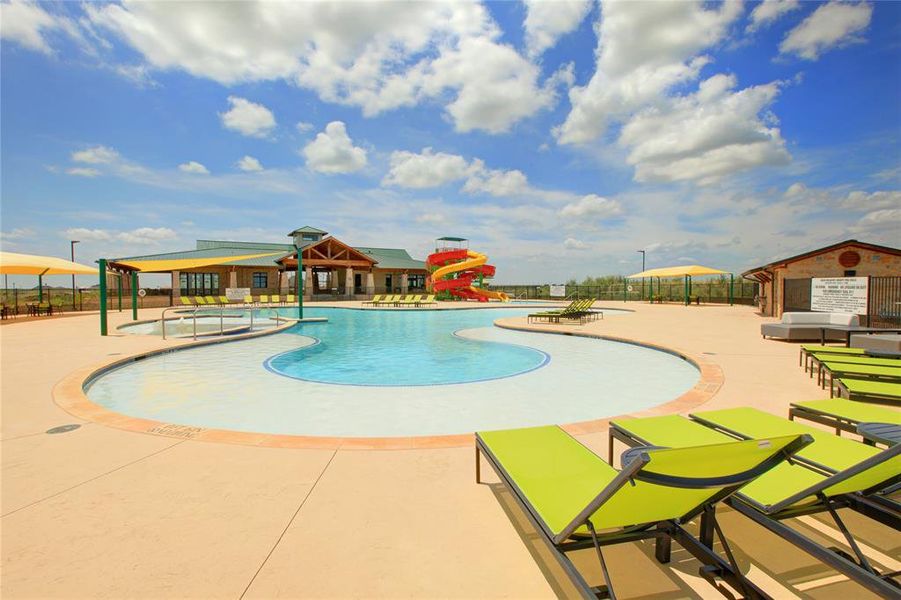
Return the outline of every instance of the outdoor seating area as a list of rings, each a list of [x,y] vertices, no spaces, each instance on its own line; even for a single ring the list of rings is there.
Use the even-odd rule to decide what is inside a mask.
[[[388,307],[412,307],[417,308],[425,306],[432,306],[437,304],[435,294],[423,295],[385,295],[375,294],[371,300],[361,302],[361,305],[375,308]]]
[[[802,345],[799,361],[811,378],[816,374],[817,383],[824,390],[828,381],[831,398],[836,394],[836,383],[846,396],[850,393],[849,388],[858,389],[857,396],[866,398],[866,394],[861,394],[856,382],[861,379],[881,391],[878,397],[882,400],[888,400],[901,404],[901,395],[894,397],[895,386],[901,390],[901,354],[888,358],[886,353],[877,352],[877,357],[865,349],[807,345]]]
[[[550,323],[559,323],[563,320],[577,321],[581,324],[587,321],[595,320],[603,318],[603,312],[598,310],[591,310],[596,300],[591,298],[587,299],[578,299],[574,300],[567,306],[558,310],[545,311],[529,314],[527,318],[529,323],[544,321]]]

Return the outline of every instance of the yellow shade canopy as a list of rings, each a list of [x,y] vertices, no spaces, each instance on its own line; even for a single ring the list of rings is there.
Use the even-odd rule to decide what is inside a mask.
[[[149,260],[111,261],[111,266],[123,266],[143,272],[166,272],[219,265],[250,259],[285,255],[283,251],[273,253],[261,253],[242,255],[195,258]]]
[[[728,274],[729,272],[699,265],[685,265],[681,266],[677,266],[653,269],[648,270],[628,276],[627,278],[658,277],[673,277],[692,276]]]
[[[67,260],[53,257],[5,252],[0,252],[0,274],[9,275],[65,275],[69,274],[84,275],[98,275],[98,268],[84,265]]]

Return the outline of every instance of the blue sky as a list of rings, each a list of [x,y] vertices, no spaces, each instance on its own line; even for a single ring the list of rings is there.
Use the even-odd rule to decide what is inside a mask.
[[[400,246],[423,258],[437,236],[464,235],[498,267],[498,282],[545,282],[640,270],[639,249],[646,249],[649,267],[695,262],[736,271],[848,237],[897,246],[901,240],[901,46],[901,4],[893,2],[662,2],[335,3],[1,3],[2,249],[65,256],[69,239],[79,239],[78,260],[189,249],[196,238],[283,241],[293,228],[311,224],[355,245]]]

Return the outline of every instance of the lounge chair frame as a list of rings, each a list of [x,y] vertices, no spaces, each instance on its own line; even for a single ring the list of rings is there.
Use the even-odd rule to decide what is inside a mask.
[[[821,424],[834,429],[836,435],[840,436],[842,431],[858,434],[857,428],[861,421],[830,412],[826,410],[819,410],[813,407],[803,406],[794,403],[790,405],[788,419],[794,421],[796,418]],[[864,443],[873,444],[864,439]],[[854,400],[848,400],[848,402],[857,402]]]
[[[554,534],[478,434],[476,433],[475,457],[476,483],[481,483],[481,457],[484,456],[494,471],[511,492],[512,496],[555,558],[584,598],[616,598],[612,582],[601,547],[655,538],[655,558],[664,565],[670,561],[671,545],[674,540],[703,564],[699,574],[726,596],[731,596],[715,580],[720,578],[749,599],[770,598],[765,592],[744,577],[716,520],[714,504],[725,499],[744,485],[783,460],[782,455],[776,455],[747,472],[727,477],[699,479],[666,476],[642,472],[643,467],[651,461],[647,452],[639,452],[559,534]],[[681,487],[723,487],[722,491],[679,519],[639,525],[612,532],[597,533],[589,518],[622,487],[636,480]],[[596,587],[590,586],[569,558],[566,553],[594,547],[596,551],[605,583]],[[691,535],[680,525],[701,514],[701,530],[709,533],[708,543]],[[783,453],[790,456],[812,441],[810,436],[802,435],[783,449]],[[713,532],[718,536],[728,559],[723,558],[713,551]],[[591,533],[588,538],[574,533],[584,523]]]
[[[796,493],[771,506],[765,506],[740,493],[725,500],[727,505],[844,575],[883,597],[901,597],[901,588],[894,579],[898,573],[880,573],[870,565],[853,536],[836,511],[840,508],[848,508],[901,532],[901,514],[897,503],[875,495],[880,491],[896,485],[901,479],[901,474],[859,494],[845,494],[831,498],[826,497],[822,491],[879,464],[901,454],[901,444],[837,473],[833,473],[818,483]],[[824,512],[829,514],[854,554],[850,555],[836,548],[826,548],[781,522],[787,519]],[[649,446],[651,442],[630,432],[614,422],[609,429],[609,459],[612,464],[614,438],[633,448]],[[737,439],[750,439],[738,433],[693,416],[694,421]],[[709,546],[713,538],[708,525],[702,520],[699,536],[701,543]],[[818,502],[796,507],[792,505],[812,496],[816,497]],[[791,460],[809,466],[817,464],[795,455]],[[817,465],[816,471],[820,472],[824,467]]]

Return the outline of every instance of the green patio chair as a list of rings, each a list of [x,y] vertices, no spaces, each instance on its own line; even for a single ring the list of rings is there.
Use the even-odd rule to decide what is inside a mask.
[[[207,303],[203,297],[199,296],[195,296],[190,299],[193,300],[195,304],[199,306],[202,305],[206,305]]]
[[[292,305],[296,303],[296,295],[292,294],[287,294],[286,297],[286,304]]]
[[[772,431],[771,435],[783,435],[788,431],[814,439],[813,443],[800,450],[794,457],[799,462],[780,464],[746,485],[727,501],[732,508],[872,591],[888,597],[899,592],[892,573],[883,574],[874,568],[860,551],[858,544],[835,509],[849,507],[896,529],[901,527],[901,518],[894,504],[883,500],[877,493],[901,479],[901,446],[882,451],[753,409],[727,409],[691,415],[694,421],[678,415],[631,419],[617,419],[610,423],[610,453],[612,458],[613,439],[617,439],[630,446],[711,447],[735,438],[730,427],[741,426],[746,432],[740,439],[760,439],[761,431]],[[834,520],[855,557],[850,557],[826,548],[781,522],[792,517],[827,512]],[[838,439],[846,448],[856,446],[864,451],[850,453],[861,460],[849,461],[839,450],[833,458],[843,468],[826,472],[806,466],[801,461],[801,455],[814,451],[825,454],[836,448],[823,449],[823,439]],[[702,543],[712,543],[712,532],[702,524],[700,535]]]
[[[397,303],[397,306],[415,306],[421,299],[423,295],[413,295],[411,296],[409,295]]]
[[[883,403],[897,406],[901,404],[901,383],[845,378],[838,378],[838,386],[840,393],[850,400],[869,402]]]
[[[799,354],[799,366],[803,366],[807,371],[808,359],[811,354],[857,355],[865,355],[865,349],[859,348],[850,348],[830,346],[826,346],[818,344],[801,344]]]
[[[415,304],[418,306],[423,306],[436,304],[435,295],[431,294],[425,297],[425,299],[422,299]]]
[[[259,297],[259,302],[262,304],[269,304],[269,296],[267,295],[261,294]]]
[[[834,398],[791,403],[789,411],[789,420],[802,419],[822,424],[834,428],[836,434],[840,435],[842,431],[857,433],[857,427],[860,423],[869,422],[891,423],[901,425],[901,411],[842,398]]]
[[[863,364],[856,364],[822,360],[819,367],[818,378],[821,387],[825,388],[827,374],[829,378],[830,397],[834,396],[834,380],[840,378],[863,379],[875,379],[890,382],[901,383],[901,367]]]
[[[219,304],[216,298],[208,295],[209,296],[204,296],[204,298],[205,302],[209,305],[215,305]]]
[[[189,297],[181,296],[180,295],[180,300],[182,305],[189,306],[194,306],[194,304]]]
[[[770,470],[809,442],[808,437],[791,435],[743,442],[732,441],[711,446],[671,449],[642,449],[619,472],[557,426],[545,426],[522,429],[476,433],[476,481],[480,483],[481,455],[491,465],[544,542],[584,596],[615,597],[601,546],[651,539],[656,539],[656,558],[662,563],[669,562],[671,541],[677,542],[706,566],[701,572],[710,580],[721,577],[745,593],[745,597],[762,598],[766,595],[743,577],[715,519],[715,505],[758,476]],[[573,551],[594,548],[605,580],[602,586],[592,588],[566,554]],[[704,523],[716,530],[727,555],[728,561],[686,531],[682,525],[701,514]]]
[[[373,296],[371,300],[365,301],[362,302],[361,305],[374,305],[379,303],[382,297],[382,295],[381,294],[377,294]]]
[[[550,322],[555,319],[559,321],[560,317],[577,314],[586,301],[575,299],[567,306],[562,309],[557,310],[543,311],[536,313],[529,314],[527,318],[528,322],[544,320]]]

